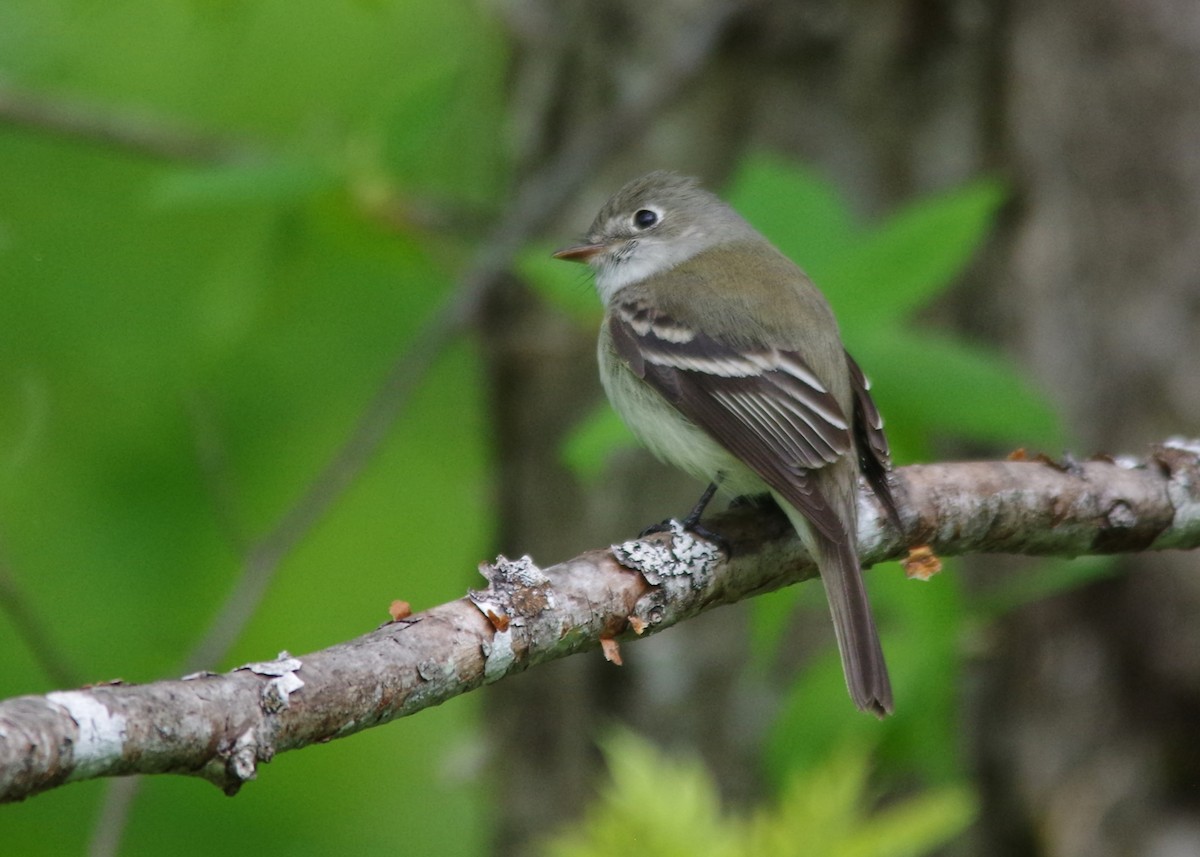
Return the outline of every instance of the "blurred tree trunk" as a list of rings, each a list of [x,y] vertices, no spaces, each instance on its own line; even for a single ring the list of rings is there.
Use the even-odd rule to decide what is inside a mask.
[[[768,147],[820,166],[864,215],[877,215],[911,195],[950,186],[988,170],[1009,176],[1015,198],[1007,222],[943,317],[1004,344],[1055,397],[1082,452],[1122,451],[1200,424],[1200,7],[1192,0],[1125,0],[989,3],[982,0],[767,0],[744,4],[703,73],[652,129],[599,174],[553,238],[567,240],[585,227],[603,198],[631,175],[667,165],[717,184],[747,147]],[[970,852],[990,857],[1200,853],[1200,820],[1195,812],[1200,751],[1193,735],[1200,697],[1200,593],[1194,556],[1154,556],[1118,579],[1021,610],[996,627],[964,707],[985,806]],[[771,693],[737,684],[745,653],[744,613],[732,609],[641,644],[620,670],[593,658],[556,663],[493,689],[488,704],[500,780],[497,853],[526,853],[529,840],[578,812],[597,771],[592,739],[615,717],[668,741],[684,738],[701,748],[731,798],[754,796],[753,753],[763,723],[745,718],[745,702]],[[504,549],[551,563],[596,540],[620,538],[657,519],[685,511],[700,487],[632,454],[595,486],[579,486],[558,460],[557,441],[600,400],[592,350],[594,332],[578,330],[515,286],[494,300],[488,354],[493,373]],[[513,90],[519,150],[531,165],[553,153],[570,128],[643,84],[667,44],[719,3],[509,0],[501,6],[514,40]],[[529,509],[528,497],[551,498],[547,485],[562,491],[543,507]]]
[[[1191,0],[1070,0],[1058,3],[1016,2],[1003,49],[1004,160],[1016,182],[1020,203],[989,279],[1014,321],[1010,339],[1044,386],[1051,390],[1083,452],[1140,449],[1156,433],[1187,432],[1200,424],[1200,48],[1200,6]],[[1052,855],[1200,854],[1200,743],[1195,739],[1200,687],[1200,591],[1196,555],[1130,558],[1126,575],[1021,611],[1002,624],[979,702],[979,755],[991,796],[987,827],[994,854],[1039,852]]]
[[[486,717],[493,742],[500,805],[495,826],[496,854],[529,854],[530,842],[575,817],[593,794],[602,765],[594,743],[615,723],[624,722],[665,742],[683,742],[702,749],[729,796],[745,798],[755,794],[755,742],[742,715],[748,692],[740,679],[748,640],[741,606],[708,615],[674,632],[638,643],[622,668],[605,662],[600,655],[552,663],[489,689]],[[604,402],[597,374],[594,329],[581,329],[514,284],[489,306],[488,356],[499,433],[496,438],[502,513],[501,549],[548,563],[574,555],[580,546],[627,539],[646,525],[687,512],[704,487],[638,451],[618,458],[597,485],[581,485],[562,463],[559,448],[568,431]],[[560,3],[521,0],[503,6],[516,46],[512,91],[519,155],[531,170],[555,154],[572,129],[617,101],[637,96],[678,41],[691,38],[723,3]],[[740,146],[737,94],[715,58],[641,142],[636,140],[597,176],[551,238],[563,244],[584,231],[606,196],[632,174],[662,165],[718,177],[732,162]],[[729,139],[712,134],[713,117],[728,117]],[[580,288],[590,288],[590,278],[580,269]],[[544,506],[531,510],[526,503],[537,495]]]

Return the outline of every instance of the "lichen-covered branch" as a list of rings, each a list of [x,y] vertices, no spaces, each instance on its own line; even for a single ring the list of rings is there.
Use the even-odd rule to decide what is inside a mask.
[[[275,754],[343,736],[411,714],[541,662],[600,647],[612,658],[616,640],[659,631],[708,609],[809,578],[816,572],[779,510],[748,505],[734,508],[709,522],[730,542],[733,559],[678,530],[608,549],[594,550],[544,570],[527,560],[500,560],[481,569],[489,585],[469,596],[390,623],[356,639],[308,655],[252,664],[223,675],[206,674],[143,685],[106,685],[0,701],[0,801],[19,800],[67,782],[134,773],[180,773],[202,776],[232,794]],[[943,556],[982,551],[1066,556],[1200,547],[1200,441],[1174,441],[1158,447],[1144,460],[978,462],[905,467],[894,475],[904,519],[904,533],[891,529],[864,496],[859,538],[864,562],[901,558],[914,546],[927,546]]]

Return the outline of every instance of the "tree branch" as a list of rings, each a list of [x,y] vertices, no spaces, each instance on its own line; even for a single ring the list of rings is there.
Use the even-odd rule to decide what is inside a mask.
[[[23,89],[0,77],[0,125],[13,125],[161,160],[235,164],[265,161],[268,154],[246,142],[208,132],[181,122],[174,122],[125,108],[104,107],[66,96]]]
[[[232,794],[275,754],[344,736],[403,717],[542,662],[598,647],[604,642],[660,631],[703,611],[810,578],[816,571],[779,510],[742,505],[710,520],[734,548],[732,559],[678,531],[583,554],[542,571],[526,558],[481,566],[488,588],[385,626],[356,639],[296,659],[284,653],[275,661],[249,665],[222,675],[204,674],[138,686],[110,685],[13,699],[0,703],[0,801],[15,801],[71,781],[136,773],[181,773],[201,776]],[[1067,556],[1200,547],[1200,441],[1168,441],[1143,461],[1106,459],[1062,465],[1042,460],[906,466],[894,475],[904,517],[904,533],[892,529],[864,496],[859,538],[864,563],[903,557],[910,545],[928,545],[942,555],[992,552]]]

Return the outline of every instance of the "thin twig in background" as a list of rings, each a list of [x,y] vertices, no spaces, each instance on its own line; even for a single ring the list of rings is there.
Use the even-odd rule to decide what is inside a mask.
[[[210,405],[202,395],[196,393],[187,398],[186,404],[198,468],[212,504],[217,523],[226,540],[237,556],[245,556],[248,539],[242,527],[233,476],[233,469],[228,449],[222,438],[222,433]]]
[[[110,857],[119,853],[120,844],[133,804],[140,789],[141,779],[137,777],[123,777],[112,780],[104,791],[100,806],[87,847],[87,857]]]
[[[55,686],[66,687],[79,683],[79,672],[70,664],[66,655],[53,641],[47,632],[50,624],[37,615],[7,560],[0,558],[0,608],[9,618],[18,636],[25,644],[40,669]]]

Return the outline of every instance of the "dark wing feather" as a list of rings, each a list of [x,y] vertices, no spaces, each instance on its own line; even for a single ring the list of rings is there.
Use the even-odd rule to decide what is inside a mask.
[[[809,472],[837,462],[854,447],[850,424],[836,400],[797,353],[772,347],[734,348],[686,326],[636,301],[615,304],[609,324],[617,353],[680,412],[699,426],[789,501],[826,537],[839,542],[848,538],[837,510],[831,508]]]
[[[891,468],[890,450],[883,428],[883,420],[869,393],[870,385],[856,361],[847,352],[846,356],[854,398],[854,438],[861,472],[879,500],[888,518],[898,531],[903,530],[899,513],[891,488],[888,473]]]

